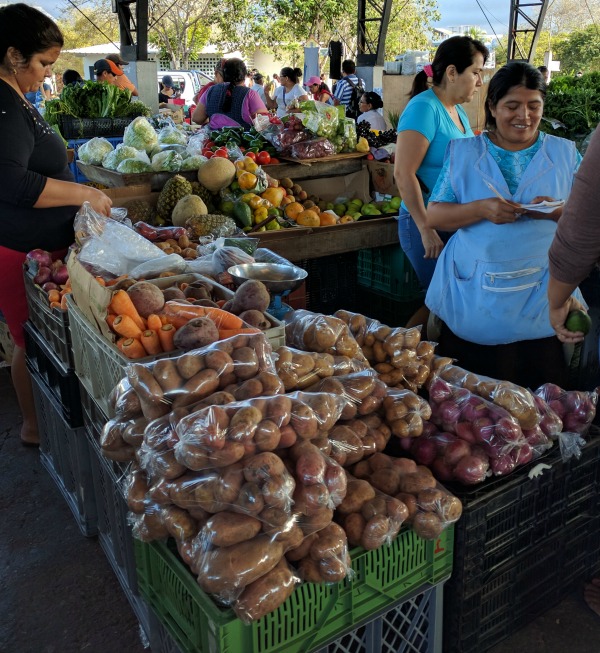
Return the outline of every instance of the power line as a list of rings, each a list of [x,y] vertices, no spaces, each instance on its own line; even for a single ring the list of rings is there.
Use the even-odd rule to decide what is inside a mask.
[[[86,15],[80,9],[72,0],[68,0],[69,3],[98,31],[112,44],[119,50],[119,46],[116,45],[111,38],[107,35]]]
[[[484,16],[498,43],[503,52],[503,49],[501,45],[500,40],[491,23],[483,9],[479,1],[480,0],[476,0],[476,2],[479,7],[479,8]]]
[[[584,1],[596,30],[597,33],[600,37],[600,32],[599,28],[591,11],[588,3],[587,0],[584,0]]]

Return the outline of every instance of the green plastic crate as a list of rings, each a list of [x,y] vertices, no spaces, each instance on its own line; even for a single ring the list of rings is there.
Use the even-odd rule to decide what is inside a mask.
[[[411,300],[424,295],[416,274],[410,262],[398,244],[378,248],[359,250],[358,254],[357,271],[358,284],[386,294],[391,298],[398,300]]]
[[[426,584],[433,586],[448,578],[452,570],[454,531],[451,527],[443,533],[437,541],[424,541],[411,530],[403,530],[391,546],[372,551],[355,549],[351,552],[355,576],[353,580],[331,585],[304,583],[298,586],[292,595],[278,610],[249,625],[244,625],[231,610],[219,608],[200,588],[190,571],[167,545],[157,542],[146,544],[136,540],[135,549],[139,591],[185,653],[300,653],[317,649],[372,618]]]

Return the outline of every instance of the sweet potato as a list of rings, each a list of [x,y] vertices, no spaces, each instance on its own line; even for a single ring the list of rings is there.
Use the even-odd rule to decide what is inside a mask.
[[[259,534],[262,526],[260,521],[253,516],[225,511],[212,516],[201,530],[200,535],[202,541],[214,546],[231,546],[253,538]]]

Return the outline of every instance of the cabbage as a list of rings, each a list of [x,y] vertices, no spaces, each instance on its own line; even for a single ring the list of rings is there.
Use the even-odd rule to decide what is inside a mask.
[[[185,146],[180,144],[167,144],[157,143],[152,149],[149,153],[150,158],[154,157],[157,153],[172,150],[180,154],[184,159],[184,155],[187,155],[187,150]]]
[[[121,173],[140,173],[151,172],[153,171],[151,165],[140,159],[134,158],[124,160],[117,166],[117,171]]]
[[[181,170],[185,171],[194,170],[198,170],[208,159],[201,155],[191,155],[184,159],[181,166]]]
[[[158,134],[158,142],[165,144],[173,144],[186,145],[187,141],[187,137],[183,132],[178,129],[174,127],[163,127]]]
[[[130,146],[119,144],[115,149],[107,154],[102,161],[102,166],[107,169],[112,170],[117,170],[118,165],[124,160],[138,158],[141,152]]]
[[[113,151],[113,146],[107,139],[95,137],[91,139],[79,147],[78,152],[78,157],[84,164],[101,165],[104,158],[109,152]]]
[[[160,152],[153,157],[151,163],[152,169],[157,172],[161,171],[176,172],[180,170],[183,162],[182,157],[176,152],[169,150],[168,151]]]
[[[156,132],[148,120],[145,117],[139,116],[126,126],[123,140],[124,144],[134,147],[136,149],[150,152],[155,144],[158,142],[158,137]]]

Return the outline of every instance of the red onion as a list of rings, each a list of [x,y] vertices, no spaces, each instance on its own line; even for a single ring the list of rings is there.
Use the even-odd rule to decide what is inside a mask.
[[[441,481],[449,481],[453,480],[454,476],[452,469],[446,464],[442,458],[437,458],[432,462],[431,468],[436,478]]]
[[[483,442],[487,442],[492,435],[494,430],[492,420],[488,418],[480,418],[473,422],[472,427],[473,432],[477,440]]]
[[[44,266],[40,266],[36,274],[33,279],[34,283],[41,285],[51,281],[51,271],[49,267]]]
[[[501,456],[491,458],[490,462],[492,471],[494,475],[504,475],[512,471],[515,467],[515,463],[510,454],[506,454]]]
[[[448,423],[452,423],[457,422],[460,416],[461,412],[460,408],[455,401],[451,400],[447,400],[442,403],[440,409],[440,413],[443,421]]]
[[[46,292],[48,292],[51,290],[58,290],[59,286],[55,283],[51,281],[48,281],[42,285],[42,289]]]
[[[523,435],[519,424],[508,417],[504,417],[497,421],[495,434],[506,441],[511,442],[517,442],[523,439]]]
[[[543,398],[548,402],[554,400],[559,399],[564,392],[557,384],[547,383],[538,388],[535,394],[539,395]]]
[[[460,459],[471,454],[471,449],[468,443],[462,440],[458,440],[447,445],[443,455],[444,462],[450,467],[454,467],[458,463]]]
[[[452,396],[452,392],[450,386],[443,380],[436,376],[432,382],[429,388],[429,395],[432,402],[439,404],[448,399]]]
[[[488,466],[481,458],[471,455],[467,455],[460,459],[454,468],[453,471],[454,478],[464,484],[469,485],[473,485],[481,482],[485,479]]]
[[[464,421],[456,424],[455,431],[457,436],[462,440],[471,444],[476,444],[477,440],[473,431],[471,423]]]
[[[52,274],[52,279],[55,283],[59,285],[63,285],[67,283],[69,276],[66,264],[59,260],[54,262],[51,268]]]
[[[514,450],[512,455],[516,465],[522,465],[527,463],[531,461],[533,457],[533,448],[528,444],[526,443]]]
[[[549,402],[549,406],[552,411],[563,421],[567,412],[564,404],[558,399],[554,399]]]
[[[437,456],[437,445],[433,440],[421,437],[416,439],[411,447],[411,454],[419,464],[430,466]]]
[[[50,268],[52,264],[52,259],[51,254],[47,251],[38,248],[34,249],[27,253],[26,260],[30,261],[34,261],[41,267],[45,267]]]
[[[424,421],[423,424],[423,431],[422,436],[425,437],[433,435],[438,432],[437,428],[433,423],[428,421]]]

